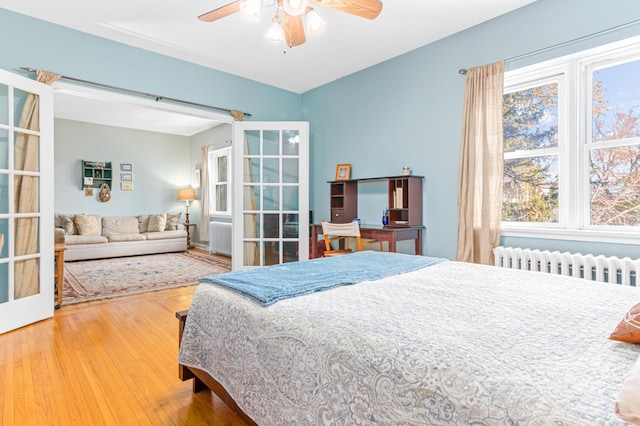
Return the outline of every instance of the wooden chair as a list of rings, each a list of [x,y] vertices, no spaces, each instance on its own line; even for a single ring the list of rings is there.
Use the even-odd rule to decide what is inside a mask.
[[[365,241],[363,242],[361,237],[359,225],[357,222],[344,223],[335,223],[327,222],[323,220],[322,225],[325,248],[324,256],[326,257],[351,253],[352,251],[349,247],[349,238],[355,238],[357,246],[357,251],[362,251],[364,245],[378,244],[381,252],[382,250],[382,242],[377,240]],[[335,241],[339,241],[344,240],[345,249],[332,249],[330,244]]]

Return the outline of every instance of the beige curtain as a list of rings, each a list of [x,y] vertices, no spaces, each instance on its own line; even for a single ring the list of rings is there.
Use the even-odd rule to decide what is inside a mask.
[[[460,154],[457,260],[461,261],[485,264],[493,264],[493,248],[499,245],[503,191],[503,133],[502,114],[504,75],[504,61],[471,69],[467,73],[464,99],[462,142]]]
[[[202,174],[201,191],[201,196],[202,200],[201,205],[201,217],[200,232],[200,241],[209,241],[209,228],[210,198],[209,183],[210,179],[209,172],[209,146],[202,146],[201,151],[202,158],[201,161]]]
[[[39,177],[15,174],[14,179],[14,205],[15,213],[39,213]],[[39,172],[39,136],[18,131],[15,138],[14,168],[16,171]],[[29,259],[15,262],[14,287],[14,298],[17,299],[36,294],[40,292],[39,279],[39,259]],[[38,231],[39,219],[35,217],[15,219],[15,240],[14,251],[16,256],[38,253],[39,239]],[[39,96],[30,93],[27,97],[18,124],[20,128],[39,132]],[[60,78],[59,74],[38,70],[36,80],[45,84],[51,84]]]

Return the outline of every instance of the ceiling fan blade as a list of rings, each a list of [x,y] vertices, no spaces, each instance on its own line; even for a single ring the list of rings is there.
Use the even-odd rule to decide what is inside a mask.
[[[369,19],[375,19],[381,12],[383,4],[381,0],[310,0],[310,3],[321,6]]]
[[[246,0],[238,0],[234,2],[221,7],[198,16],[199,20],[207,22],[212,22],[222,18],[240,11],[240,5]]]
[[[300,45],[306,42],[306,40],[302,18],[302,16],[293,16],[287,15],[283,10],[282,14],[282,18],[285,35],[286,42],[289,47],[292,47]]]

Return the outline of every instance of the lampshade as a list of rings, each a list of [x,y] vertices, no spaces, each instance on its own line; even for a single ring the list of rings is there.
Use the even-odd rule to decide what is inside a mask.
[[[262,0],[246,0],[240,4],[240,8],[245,15],[251,19],[257,21],[259,18],[260,12],[262,8]]]
[[[282,6],[286,14],[290,16],[298,16],[302,15],[305,11],[308,5],[308,0],[283,0]]]
[[[324,28],[326,24],[314,9],[308,8],[305,19],[306,23],[307,33],[310,34],[314,34],[320,31]]]
[[[194,188],[184,188],[178,190],[178,200],[181,201],[189,201],[196,200],[196,192]]]
[[[268,28],[267,35],[266,33],[265,37],[273,41],[284,41],[285,37],[284,36],[284,30],[281,24],[278,16],[276,15],[271,22]]]

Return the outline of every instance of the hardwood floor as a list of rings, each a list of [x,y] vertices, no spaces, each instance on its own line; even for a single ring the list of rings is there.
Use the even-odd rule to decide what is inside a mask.
[[[174,289],[66,306],[55,312],[55,317],[0,336],[0,425],[245,425],[226,405],[210,392],[191,393],[191,382],[181,382],[177,376],[178,323],[174,312],[189,308],[195,286]]]

